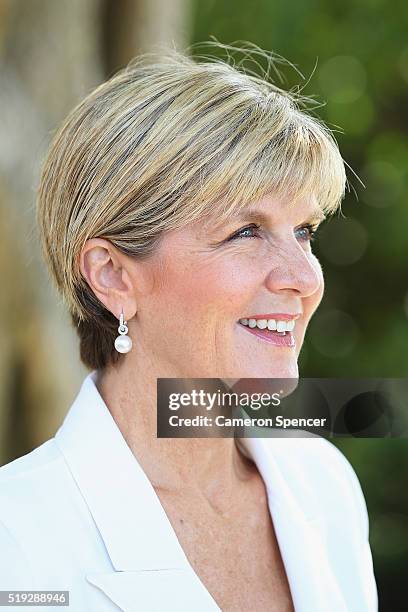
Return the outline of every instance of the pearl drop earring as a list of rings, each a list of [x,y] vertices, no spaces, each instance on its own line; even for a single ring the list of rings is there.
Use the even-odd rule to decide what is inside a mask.
[[[128,332],[127,321],[124,321],[123,307],[120,316],[120,323],[118,329],[119,336],[116,337],[114,345],[116,350],[120,353],[128,353],[132,348],[132,340],[127,334]]]

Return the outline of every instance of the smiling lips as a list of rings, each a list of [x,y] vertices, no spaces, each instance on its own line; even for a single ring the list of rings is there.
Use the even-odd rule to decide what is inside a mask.
[[[302,313],[265,313],[267,314],[262,314],[252,315],[245,318],[250,319],[252,318],[256,320],[262,319],[266,319],[285,320],[285,321],[294,319],[294,320],[299,318],[300,317]]]
[[[277,346],[282,346],[295,347],[295,340],[292,332],[295,326],[295,319],[299,318],[301,314],[273,313],[258,315],[240,319],[239,322],[247,331],[261,339]]]

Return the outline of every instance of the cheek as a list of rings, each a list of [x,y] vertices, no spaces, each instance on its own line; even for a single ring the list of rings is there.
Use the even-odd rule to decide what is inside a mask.
[[[171,268],[168,268],[162,285],[164,298],[171,301],[176,300],[180,309],[189,317],[196,316],[202,311],[208,317],[212,316],[220,318],[225,313],[241,313],[240,305],[245,299],[254,284],[254,269],[249,265],[245,266],[232,258],[227,258],[221,257],[212,257],[207,261],[203,262],[193,261],[173,262]]]

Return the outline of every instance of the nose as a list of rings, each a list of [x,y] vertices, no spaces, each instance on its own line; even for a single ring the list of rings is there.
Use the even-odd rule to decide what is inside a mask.
[[[290,290],[295,291],[301,297],[307,297],[317,292],[323,283],[323,271],[317,258],[310,250],[306,250],[296,241],[294,245],[285,245],[271,253],[270,267],[265,280],[265,284],[268,290],[275,293]]]

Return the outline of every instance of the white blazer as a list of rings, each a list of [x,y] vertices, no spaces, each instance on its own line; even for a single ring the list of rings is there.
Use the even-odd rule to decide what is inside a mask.
[[[153,487],[128,446],[95,385],[97,373],[95,369],[84,380],[77,396],[56,435],[31,452],[0,468],[0,590],[69,590],[71,612],[206,612],[220,611],[219,607],[190,564]],[[286,571],[296,612],[373,612],[377,610],[377,593],[368,538],[368,519],[365,501],[356,475],[346,458],[327,439],[316,438],[240,438],[240,447],[255,461],[266,486],[269,507]],[[61,610],[65,608],[51,606],[46,609]],[[18,607],[31,612],[33,607]]]

